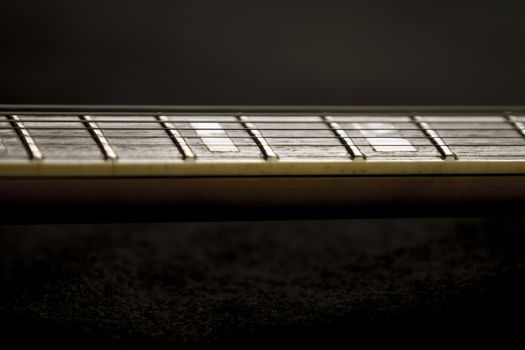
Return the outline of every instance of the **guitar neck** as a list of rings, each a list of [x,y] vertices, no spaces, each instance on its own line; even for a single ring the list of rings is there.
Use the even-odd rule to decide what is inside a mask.
[[[503,174],[523,174],[525,170],[525,115],[523,107],[440,107],[394,107],[390,108],[298,107],[173,107],[5,106],[0,108],[0,176],[57,177],[72,177],[79,176],[100,177],[263,176],[403,175]]]

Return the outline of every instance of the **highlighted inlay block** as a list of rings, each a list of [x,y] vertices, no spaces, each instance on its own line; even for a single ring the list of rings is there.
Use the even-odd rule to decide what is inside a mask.
[[[395,124],[389,123],[352,123],[353,127],[358,130],[363,135],[374,150],[378,152],[417,152],[417,148],[412,145],[408,139],[404,138],[400,130],[398,130]]]
[[[219,123],[198,122],[200,123],[191,123],[191,127],[194,128],[198,136],[200,136],[202,141],[211,152],[238,152],[239,150],[228,136],[226,132]]]

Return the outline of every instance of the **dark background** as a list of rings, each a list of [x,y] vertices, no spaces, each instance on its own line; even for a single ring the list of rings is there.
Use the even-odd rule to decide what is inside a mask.
[[[317,341],[393,340],[384,330],[397,330],[396,337],[410,338],[423,333],[432,344],[457,332],[477,340],[492,335],[498,326],[505,325],[508,340],[524,311],[525,245],[523,218],[438,218],[323,221],[72,225],[0,225],[0,332],[2,339],[41,345],[71,342],[77,345],[160,345],[216,343],[309,343]],[[169,1],[125,2],[23,1],[1,1],[0,60],[0,103],[135,104],[284,104],[384,105],[389,104],[525,104],[524,25],[525,2],[515,1]]]
[[[457,1],[399,0],[336,1],[332,0],[272,1],[199,0],[179,1],[46,1],[2,0],[1,5],[0,103],[133,104],[331,104],[335,105],[380,104],[524,104],[525,67],[523,63],[525,34],[523,19],[524,1]]]

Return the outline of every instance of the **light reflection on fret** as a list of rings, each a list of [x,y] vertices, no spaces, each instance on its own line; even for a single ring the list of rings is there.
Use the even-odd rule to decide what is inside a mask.
[[[96,122],[93,120],[91,116],[83,115],[79,117],[84,123],[95,140],[95,141],[99,147],[103,154],[105,159],[110,160],[114,160],[118,158],[117,154],[113,149],[108,140],[102,131],[98,126]]]
[[[428,122],[424,121],[426,120],[420,116],[413,116],[413,120],[425,133],[429,137],[436,147],[442,156],[445,161],[457,160],[456,154],[447,146],[445,142]]]
[[[266,160],[271,161],[277,161],[279,158],[262,134],[257,128],[255,124],[251,122],[249,116],[239,116],[238,118],[241,122],[248,132],[254,139],[254,140],[260,148],[263,155]]]
[[[173,123],[169,122],[169,118],[165,116],[158,116],[157,118],[162,126],[170,137],[173,142],[182,154],[183,159],[187,161],[194,161],[196,157],[192,150],[188,145],[186,141],[175,127]]]
[[[41,160],[44,158],[42,153],[40,149],[26,127],[17,115],[8,115],[7,119],[11,121],[11,123],[22,142],[26,148],[28,152],[30,159],[37,160]]]
[[[505,117],[507,117],[507,119],[520,134],[524,137],[525,137],[525,123],[521,122],[516,116],[509,114]]]
[[[6,148],[2,139],[1,137],[0,139],[0,154],[6,154],[7,152],[7,148]]]
[[[364,155],[357,146],[348,135],[345,130],[341,127],[339,123],[335,122],[333,117],[329,116],[324,116],[323,119],[348,151],[352,159],[357,161],[366,159]]]

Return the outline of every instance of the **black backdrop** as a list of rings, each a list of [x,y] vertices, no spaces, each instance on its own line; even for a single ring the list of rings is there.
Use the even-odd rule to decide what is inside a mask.
[[[162,345],[218,342],[300,342],[339,340],[353,343],[370,324],[374,331],[409,324],[400,334],[431,333],[432,343],[453,329],[463,331],[470,325],[494,327],[523,316],[525,285],[523,219],[448,219],[351,220],[332,222],[198,223],[91,225],[0,225],[0,327],[2,338],[41,344],[73,341],[82,345],[105,342],[121,345]],[[3,0],[0,4],[0,103],[135,104],[381,104],[525,104],[524,23],[525,1],[311,1],[201,1],[43,1]],[[383,338],[376,333],[366,341]]]
[[[523,63],[525,34],[523,1],[491,1],[369,0],[357,1],[313,0],[291,1],[192,0],[110,1],[43,1],[3,0],[1,4],[0,103],[135,104],[333,104],[337,105],[374,104],[517,104],[525,102],[525,67]]]

